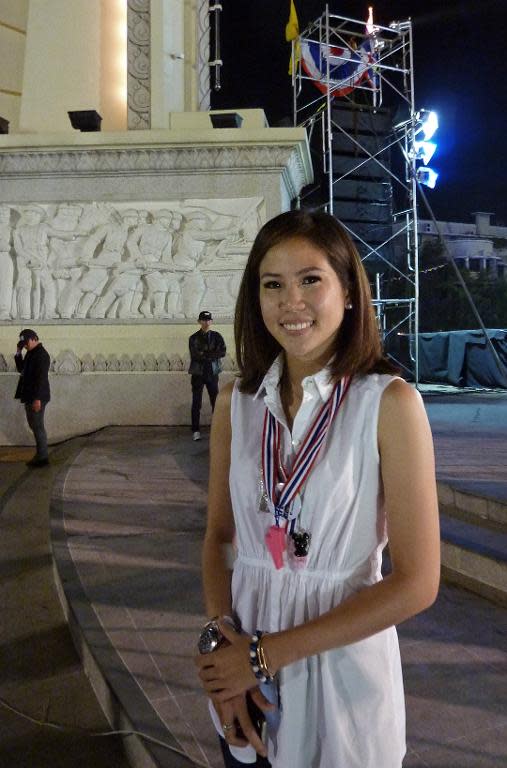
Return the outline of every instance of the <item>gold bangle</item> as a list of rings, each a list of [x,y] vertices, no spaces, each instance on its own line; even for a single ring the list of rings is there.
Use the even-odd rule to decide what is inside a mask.
[[[273,678],[274,674],[270,670],[266,652],[263,646],[264,635],[262,635],[258,641],[257,650],[258,664],[261,669],[265,675],[269,678]]]

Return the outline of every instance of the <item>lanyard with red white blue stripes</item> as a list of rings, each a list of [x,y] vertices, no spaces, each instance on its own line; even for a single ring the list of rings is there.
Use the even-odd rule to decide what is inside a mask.
[[[351,378],[346,376],[336,384],[330,397],[322,406],[296,455],[291,472],[287,474],[280,460],[281,426],[274,415],[266,407],[264,422],[262,446],[262,469],[265,492],[271,502],[270,506],[274,512],[276,526],[280,526],[280,518],[287,518],[290,506],[304,485],[314,465],[332,422],[348,390]],[[279,482],[280,475],[283,483]]]

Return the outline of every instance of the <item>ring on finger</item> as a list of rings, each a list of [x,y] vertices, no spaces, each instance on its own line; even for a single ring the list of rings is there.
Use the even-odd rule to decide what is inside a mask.
[[[228,734],[227,733],[235,728],[235,725],[232,723],[224,723],[222,726],[222,731],[223,729],[224,734]]]

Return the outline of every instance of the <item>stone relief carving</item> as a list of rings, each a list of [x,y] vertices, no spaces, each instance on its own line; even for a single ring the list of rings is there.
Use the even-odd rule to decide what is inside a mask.
[[[11,242],[10,211],[8,205],[0,205],[0,320],[6,320],[10,319],[11,300],[14,283],[14,264],[11,253]]]
[[[80,203],[0,205],[0,320],[107,319],[128,321],[142,319],[193,321],[204,306],[220,318],[231,318],[245,262],[255,236],[265,217],[263,198],[239,198],[226,200],[190,200],[161,203]]]
[[[127,67],[128,115],[127,120],[129,129],[150,129],[151,121],[150,60],[150,35],[151,31],[150,0],[128,0],[127,7],[127,21],[128,31],[127,54],[128,63]]]

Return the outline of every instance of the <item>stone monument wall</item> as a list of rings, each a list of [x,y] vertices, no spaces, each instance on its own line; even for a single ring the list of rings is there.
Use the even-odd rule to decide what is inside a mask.
[[[0,426],[0,443],[27,442],[20,406],[12,399],[17,376],[12,369],[17,337],[23,327],[35,328],[54,361],[51,376],[53,399],[47,415],[50,442],[111,424],[189,423],[190,385],[187,371],[188,336],[197,330],[197,315],[202,308],[213,312],[216,329],[224,336],[230,356],[225,363],[230,373],[234,370],[232,317],[242,272],[255,235],[265,221],[290,206],[290,202],[312,178],[306,135],[303,129],[268,129],[262,112],[245,110],[242,129],[213,129],[208,113],[170,115],[170,130],[146,130],[121,133],[22,135],[0,137],[0,390],[4,406]]]

